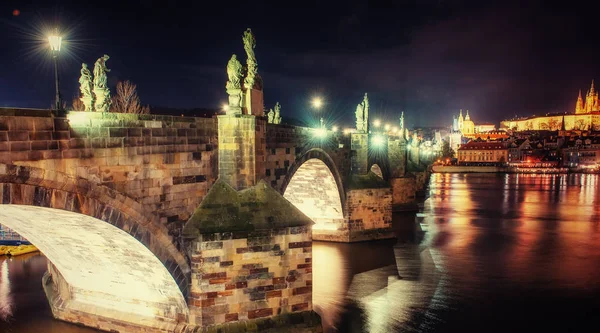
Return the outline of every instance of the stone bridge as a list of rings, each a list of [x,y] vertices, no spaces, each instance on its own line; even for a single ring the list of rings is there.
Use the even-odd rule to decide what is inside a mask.
[[[406,174],[406,142],[403,137],[382,135],[377,146],[370,144],[376,134],[360,133],[343,133],[267,123],[266,118],[252,115],[230,115],[205,118],[84,112],[57,113],[49,110],[0,109],[0,203],[9,205],[19,219],[11,221],[6,213],[0,222],[26,235],[45,253],[69,254],[70,242],[43,229],[61,227],[57,220],[77,221],[77,216],[88,216],[70,225],[82,235],[93,221],[110,223],[115,235],[125,232],[140,242],[160,261],[161,267],[150,261],[144,266],[130,265],[131,271],[145,272],[167,270],[173,280],[161,287],[173,295],[169,301],[151,302],[146,312],[130,316],[127,307],[97,306],[101,309],[81,308],[81,300],[95,299],[90,294],[108,290],[109,285],[82,291],[77,287],[89,285],[76,279],[93,278],[93,271],[83,277],[73,274],[73,264],[49,255],[50,282],[60,295],[51,307],[57,318],[107,330],[134,332],[142,329],[159,332],[192,329],[193,325],[207,326],[228,323],[248,323],[259,318],[266,320],[263,324],[274,329],[281,323],[298,323],[295,313],[312,313],[311,223],[312,239],[347,242],[394,237],[391,231],[392,209],[414,199],[416,189],[425,183],[425,173]],[[82,238],[81,252],[73,261],[86,259],[81,253],[89,251],[91,257],[106,255],[111,240],[86,244]],[[242,213],[255,206],[274,214],[263,216],[256,209],[252,216],[264,217],[265,227],[250,226]],[[205,226],[219,220],[215,209],[240,212],[240,222],[218,222],[213,229]],[[51,223],[36,222],[27,227],[27,216],[45,219]],[[137,256],[138,250],[116,252],[121,256]],[[235,197],[231,191],[241,191],[238,199],[225,203],[226,196]],[[177,294],[185,297],[188,308],[183,311]],[[286,213],[277,209],[289,205],[281,196],[292,203]],[[40,240],[43,234],[54,235],[52,239]],[[306,316],[300,322],[312,322],[312,315]],[[137,302],[134,294],[129,300],[131,305]],[[210,192],[213,198],[203,201]]]

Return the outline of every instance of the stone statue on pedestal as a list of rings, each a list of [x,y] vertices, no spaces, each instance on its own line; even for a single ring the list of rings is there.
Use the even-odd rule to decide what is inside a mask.
[[[110,90],[107,86],[107,77],[106,73],[111,71],[106,66],[106,61],[109,60],[109,56],[105,54],[105,55],[97,60],[95,64],[94,71],[94,77],[93,81],[94,85],[95,103],[95,110],[99,112],[109,112],[111,104]]]
[[[411,144],[415,147],[417,147],[419,145],[419,141],[416,131],[414,134],[413,132]]]
[[[400,132],[401,134],[404,130],[404,113],[402,110],[400,118]]]
[[[359,104],[358,104],[355,112],[356,120],[356,126],[357,132],[362,133],[367,133],[368,127],[368,117],[369,105],[367,93],[366,92],[363,101]]]
[[[250,28],[248,28],[243,35],[243,41],[244,47],[247,57],[247,74],[244,82],[244,86],[246,89],[250,89],[254,88],[255,81],[257,73],[257,63],[256,58],[254,53],[254,49],[256,45],[256,40]]]
[[[94,111],[94,107],[93,103],[94,101],[94,97],[92,92],[93,86],[93,80],[91,72],[88,68],[87,64],[83,63],[81,70],[81,75],[79,79],[80,86],[80,90],[82,95],[80,99],[83,103],[86,111]]]
[[[228,80],[226,84],[226,90],[229,96],[229,107],[226,113],[229,114],[242,114],[243,96],[241,82],[243,76],[242,72],[243,68],[241,64],[237,59],[237,55],[233,54],[228,63],[226,68],[228,76]]]
[[[274,123],[274,114],[273,109],[270,109],[267,115],[268,117],[268,123]]]
[[[275,112],[273,122],[273,123],[278,124],[280,124],[282,119],[280,115],[280,111],[281,107],[279,103],[280,102],[276,102],[275,108],[274,106]]]

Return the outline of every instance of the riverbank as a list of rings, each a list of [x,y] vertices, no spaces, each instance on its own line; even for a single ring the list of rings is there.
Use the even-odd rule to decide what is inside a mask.
[[[488,166],[455,166],[457,165],[448,166],[436,165],[431,168],[434,173],[514,173],[537,174],[555,174],[578,173],[593,173],[588,171],[585,172],[580,169],[556,168],[530,168],[510,167]]]

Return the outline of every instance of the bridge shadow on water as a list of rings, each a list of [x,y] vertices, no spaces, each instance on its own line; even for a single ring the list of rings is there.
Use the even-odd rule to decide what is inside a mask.
[[[422,244],[425,232],[421,231],[418,215],[414,212],[394,213],[393,224],[398,239],[349,244],[339,243],[313,242],[313,302],[315,311],[321,315],[325,332],[389,332],[422,330],[428,314],[428,309],[438,287],[440,276],[429,248]]]

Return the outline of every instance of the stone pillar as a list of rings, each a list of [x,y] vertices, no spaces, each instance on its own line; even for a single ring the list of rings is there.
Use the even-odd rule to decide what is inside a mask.
[[[368,169],[368,133],[351,133],[351,149],[353,152],[351,160],[351,170],[352,174],[367,174],[369,170]]]
[[[218,158],[218,162],[219,178],[225,181],[236,190],[244,189],[255,185],[256,181],[256,118],[253,116],[231,114],[233,115],[222,115],[218,116],[218,145],[219,149]]]
[[[390,170],[390,177],[393,178],[403,177],[406,172],[406,160],[407,150],[406,141],[401,138],[391,138],[388,142],[388,158]]]
[[[237,192],[220,178],[210,190],[185,226],[183,232],[188,242],[188,249],[192,268],[189,304],[190,314],[190,324],[209,328],[200,331],[244,332],[256,330],[256,326],[270,328],[269,332],[291,331],[296,332],[322,332],[320,318],[312,310],[312,250],[311,227],[313,222],[276,191],[263,181],[242,192]]]

